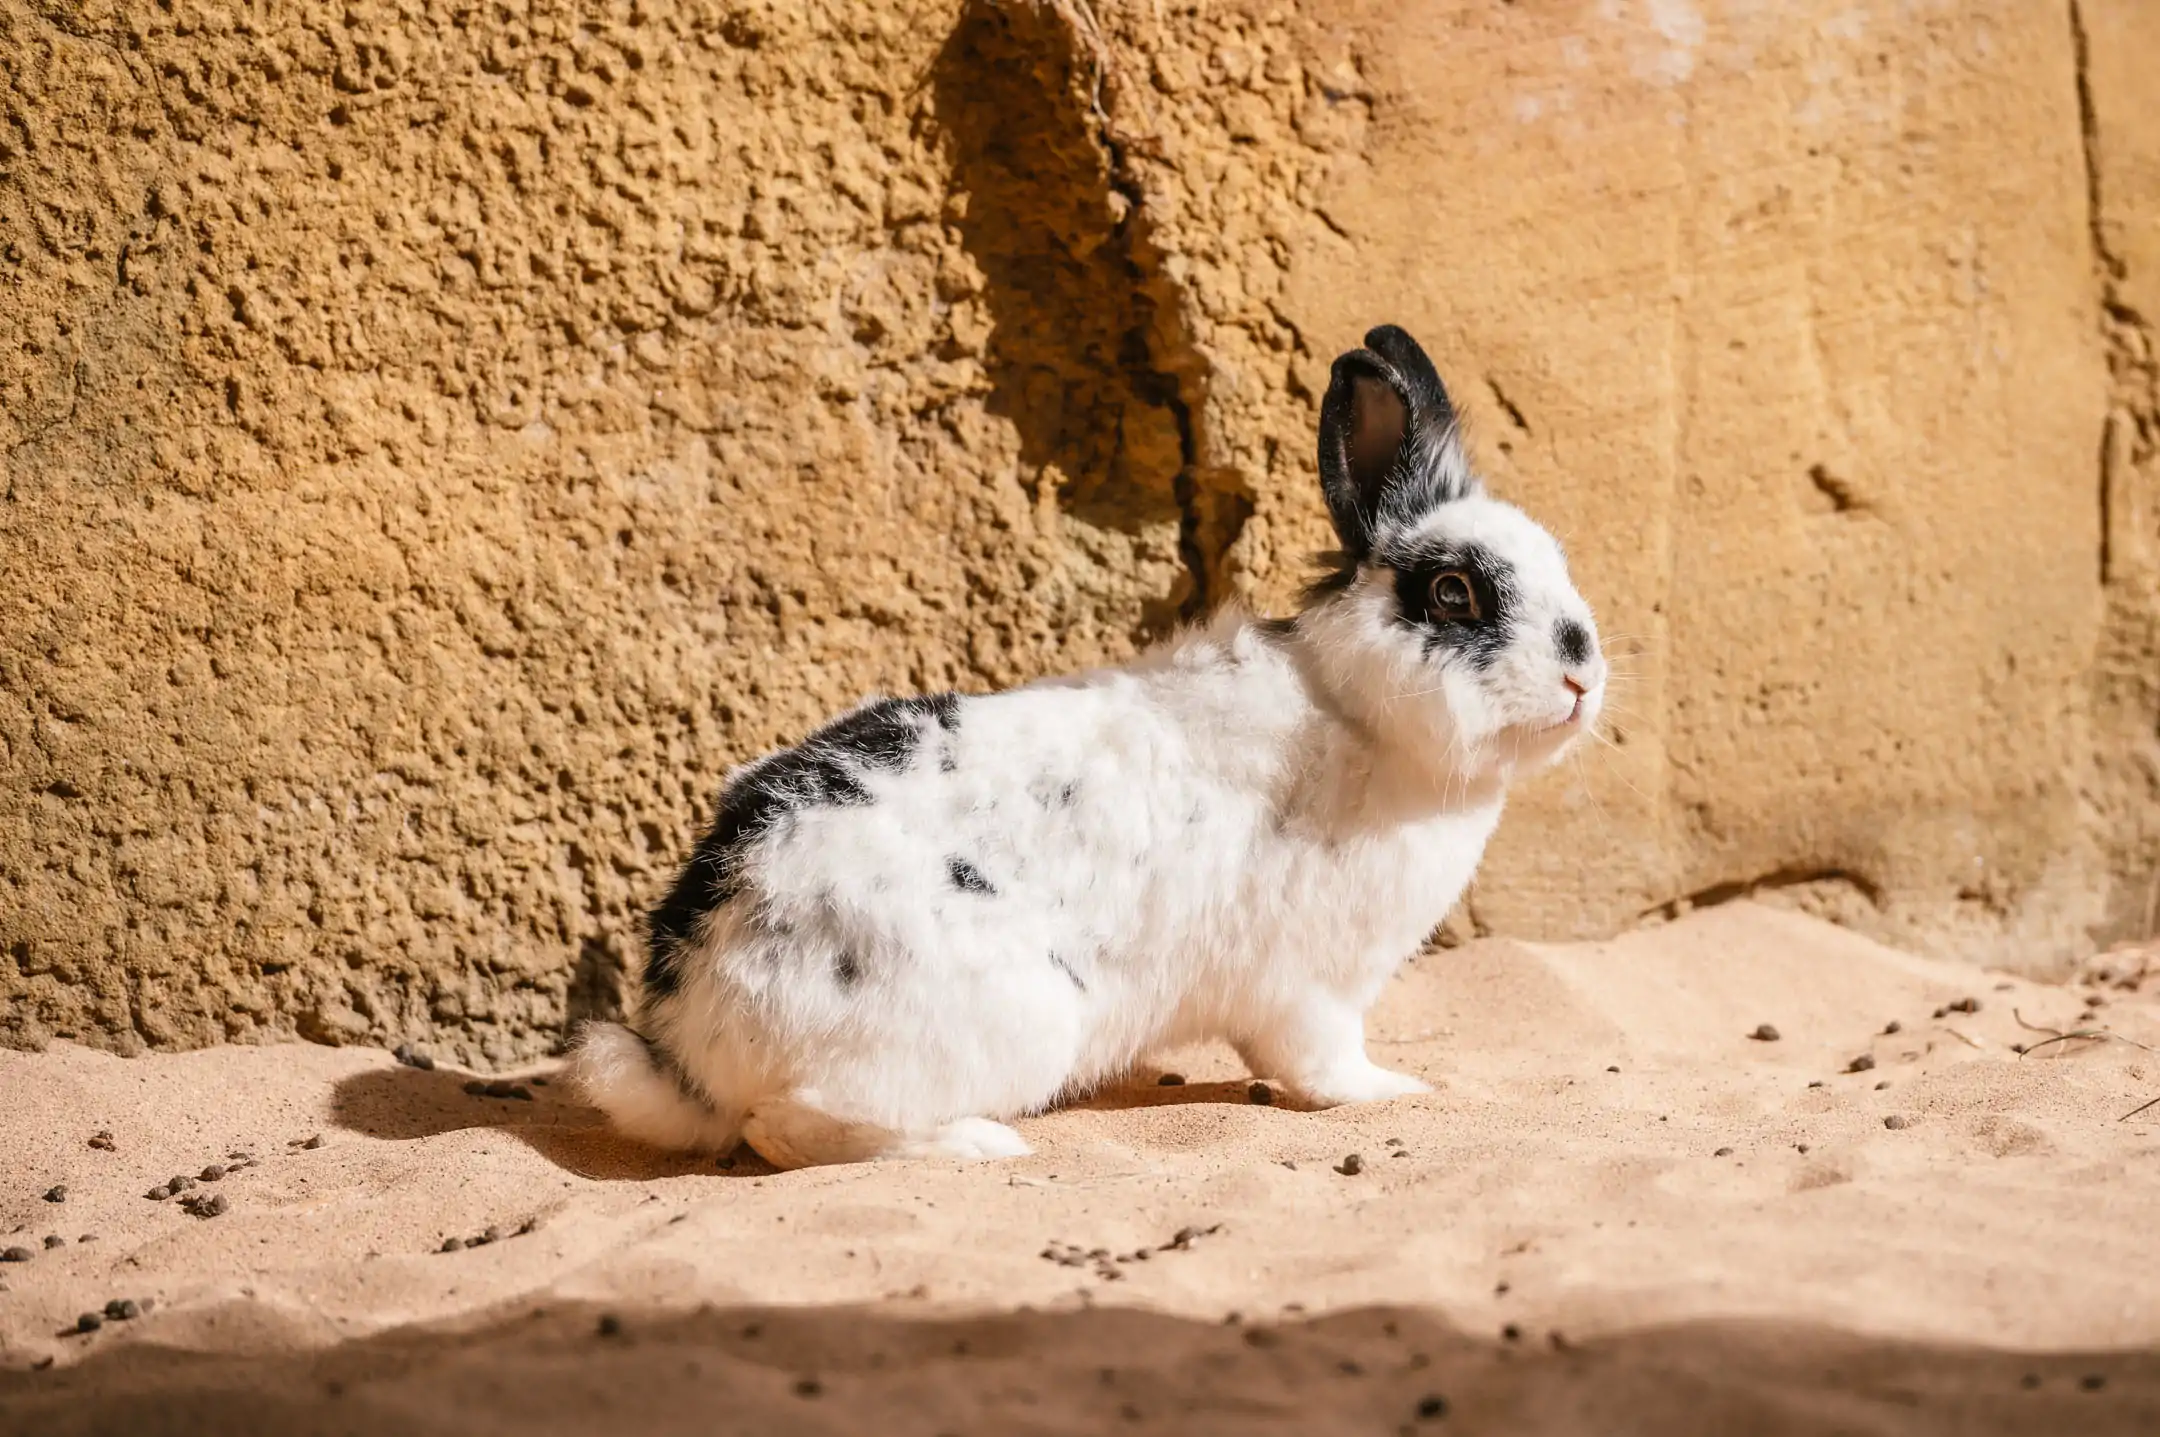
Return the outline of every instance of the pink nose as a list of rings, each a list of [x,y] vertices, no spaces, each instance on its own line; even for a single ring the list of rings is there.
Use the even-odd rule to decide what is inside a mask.
[[[1572,676],[1564,676],[1563,681],[1567,688],[1579,698],[1585,695],[1587,691],[1585,686]]]

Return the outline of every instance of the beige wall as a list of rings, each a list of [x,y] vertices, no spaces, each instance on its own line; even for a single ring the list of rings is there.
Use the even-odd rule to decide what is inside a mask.
[[[0,3],[0,463],[0,1033],[134,1046],[293,1033],[341,1042],[421,1036],[478,1061],[527,1055],[618,994],[642,909],[666,881],[723,770],[872,688],[988,687],[1121,654],[1190,610],[1233,594],[1280,609],[1327,538],[1311,470],[1310,420],[1329,359],[1377,319],[1411,326],[1469,408],[1492,483],[1563,533],[1626,671],[1613,741],[1523,794],[1459,923],[1542,937],[1607,931],[1751,884],[1918,946],[2037,969],[2151,923],[2160,866],[2160,382],[2160,120],[2145,101],[2160,34],[2140,0],[1940,5],[1192,3],[535,4],[518,17],[456,4],[109,5]]]

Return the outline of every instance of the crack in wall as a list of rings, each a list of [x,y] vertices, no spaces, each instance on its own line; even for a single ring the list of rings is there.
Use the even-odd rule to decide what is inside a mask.
[[[2107,366],[2107,407],[2095,455],[2098,538],[2097,566],[2104,613],[2090,671],[2094,728],[2096,819],[2110,891],[2094,938],[2099,944],[2152,936],[2156,930],[2155,896],[2160,890],[2160,685],[2154,659],[2160,652],[2160,578],[2151,553],[2158,536],[2139,532],[2145,507],[2140,498],[2160,448],[2160,366],[2155,366],[2152,324],[2128,299],[2129,258],[2114,240],[2108,204],[2106,126],[2095,71],[2094,38],[2081,0],[2067,0],[2067,16],[2073,55],[2088,234],[2097,287],[2098,328]]]
[[[1053,8],[1091,59],[1087,122],[1106,160],[1108,185],[1127,207],[1119,230],[1133,276],[1147,302],[1147,321],[1128,373],[1137,391],[1173,413],[1179,438],[1180,466],[1171,485],[1180,513],[1179,549],[1189,585],[1178,614],[1185,622],[1203,617],[1221,597],[1223,572],[1231,549],[1253,509],[1250,495],[1203,483],[1197,422],[1211,366],[1192,341],[1183,318],[1189,297],[1170,275],[1149,214],[1145,185],[1134,162],[1136,151],[1160,147],[1151,136],[1131,135],[1120,129],[1103,104],[1104,86],[1112,65],[1110,47],[1087,0],[1053,0]]]
[[[1150,553],[1155,526],[1172,524],[1181,579],[1149,600],[1134,639],[1142,642],[1204,611],[1219,593],[1215,578],[1236,525],[1201,478],[1199,418],[1208,366],[1186,338],[1182,316],[1186,298],[1169,274],[1146,211],[1146,196],[1128,151],[1138,141],[1117,131],[1102,103],[1109,59],[1089,11],[1071,1],[1046,5],[976,0],[963,13],[936,66],[936,120],[949,139],[956,191],[967,196],[960,222],[965,246],[983,270],[992,318],[985,363],[993,386],[988,410],[1015,425],[1025,481],[1069,519],[1127,537],[1137,556]]]

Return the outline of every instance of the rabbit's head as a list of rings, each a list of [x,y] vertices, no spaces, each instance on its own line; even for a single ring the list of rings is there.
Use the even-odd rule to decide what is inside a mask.
[[[1331,688],[1392,745],[1406,746],[1446,777],[1481,777],[1550,763],[1592,726],[1602,705],[1608,671],[1591,611],[1572,583],[1560,543],[1521,510],[1486,495],[1463,450],[1453,406],[1431,361],[1406,331],[1381,325],[1335,362],[1319,420],[1319,471],[1324,494],[1341,546],[1339,568],[1317,585],[1297,627],[1310,640]]]

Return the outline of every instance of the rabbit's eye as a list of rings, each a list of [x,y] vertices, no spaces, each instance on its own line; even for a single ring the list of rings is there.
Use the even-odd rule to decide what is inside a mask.
[[[1429,590],[1433,617],[1454,621],[1475,621],[1482,618],[1481,609],[1468,574],[1458,569],[1439,574],[1433,579]]]

